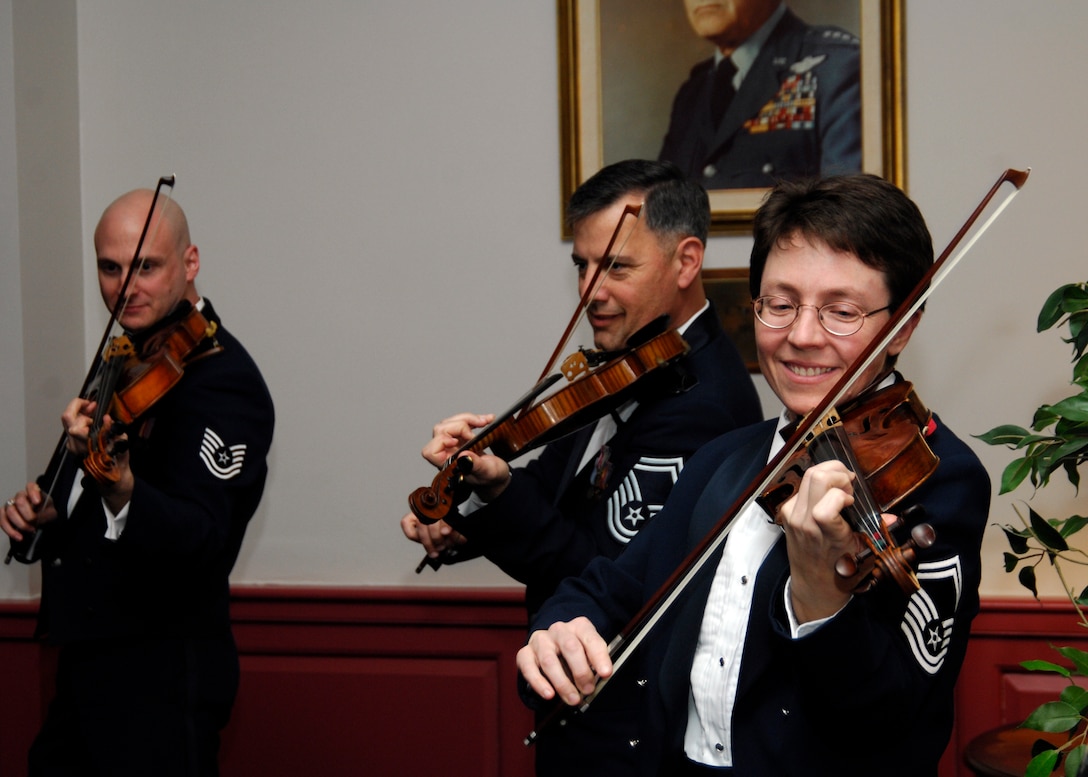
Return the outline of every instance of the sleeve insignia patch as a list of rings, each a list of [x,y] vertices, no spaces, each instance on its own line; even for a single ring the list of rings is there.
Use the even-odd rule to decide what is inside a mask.
[[[960,598],[962,587],[962,574],[959,556],[943,560],[919,564],[917,576],[923,587],[914,593],[909,600],[901,627],[912,652],[922,669],[931,675],[937,673],[943,664],[951,641],[954,623],[954,617]]]
[[[609,498],[607,519],[610,532],[618,542],[627,544],[649,520],[660,511],[668,494],[678,478],[684,464],[683,457],[668,458],[642,457],[627,474]]]
[[[246,450],[246,444],[226,445],[220,437],[209,428],[206,428],[201,442],[199,456],[214,477],[226,480],[232,479],[241,472]]]

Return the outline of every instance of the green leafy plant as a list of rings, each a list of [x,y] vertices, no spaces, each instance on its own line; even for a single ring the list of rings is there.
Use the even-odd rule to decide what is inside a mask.
[[[1036,491],[1047,486],[1052,475],[1061,472],[1079,493],[1080,466],[1088,460],[1088,327],[1088,283],[1065,284],[1050,295],[1039,314],[1037,328],[1039,332],[1067,323],[1073,352],[1073,385],[1080,391],[1052,405],[1043,405],[1036,410],[1030,429],[1012,425],[1001,425],[978,437],[990,445],[1005,445],[1022,454],[1003,471],[1000,494],[1011,492],[1027,479]],[[1088,678],[1088,653],[1073,647],[1055,647],[1056,652],[1071,664],[1071,668],[1051,661],[1025,661],[1021,665],[1030,671],[1056,673],[1069,681],[1057,700],[1043,703],[1020,726],[1038,731],[1068,734],[1068,742],[1058,747],[1044,740],[1037,741],[1025,777],[1046,777],[1065,758],[1066,774],[1077,775],[1088,754],[1088,691],[1076,684],[1075,677]],[[1088,524],[1088,517],[1077,515],[1056,519],[1045,518],[1029,506],[1025,514],[1014,508],[1022,526],[1002,525],[1011,550],[1003,555],[1006,573],[1017,573],[1019,582],[1038,599],[1036,569],[1045,561],[1054,569],[1084,628],[1088,628],[1088,586],[1078,592],[1069,579],[1070,568],[1088,565],[1088,553],[1071,545],[1069,540]]]

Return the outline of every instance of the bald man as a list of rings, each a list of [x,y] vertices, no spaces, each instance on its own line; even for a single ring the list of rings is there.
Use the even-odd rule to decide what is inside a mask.
[[[238,685],[238,657],[230,627],[228,577],[264,488],[274,420],[273,403],[258,367],[194,286],[201,262],[183,211],[174,201],[158,201],[141,259],[125,293],[127,302],[117,318],[137,347],[195,310],[209,323],[199,344],[187,355],[181,379],[169,392],[121,429],[108,414],[102,427],[128,444],[114,456],[116,482],[100,483],[79,471],[91,437],[95,402],[76,398],[62,412],[69,453],[50,499],[43,494],[42,483],[31,482],[0,509],[0,527],[16,544],[37,533],[43,577],[38,636],[60,647],[55,698],[29,756],[30,775],[216,775],[219,733],[229,718]],[[155,194],[136,189],[108,205],[93,234],[100,290],[105,305],[115,311]]]

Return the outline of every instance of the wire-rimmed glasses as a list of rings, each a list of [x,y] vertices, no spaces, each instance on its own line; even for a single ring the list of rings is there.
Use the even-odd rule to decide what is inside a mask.
[[[843,337],[853,335],[861,329],[867,317],[888,310],[889,305],[868,312],[850,302],[831,302],[818,306],[797,303],[786,297],[772,295],[759,297],[753,301],[754,313],[761,323],[772,329],[784,329],[790,327],[796,320],[802,307],[810,307],[817,311],[819,323],[830,334]]]

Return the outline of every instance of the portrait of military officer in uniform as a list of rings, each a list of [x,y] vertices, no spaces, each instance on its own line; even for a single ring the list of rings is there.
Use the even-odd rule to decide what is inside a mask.
[[[674,97],[667,131],[658,158],[673,163],[708,189],[766,188],[783,179],[861,171],[860,43],[856,36],[836,26],[807,24],[781,0],[682,0],[693,31],[714,45],[712,56],[696,64]]]
[[[864,90],[861,54],[862,4],[856,0],[597,0],[595,16],[590,5],[573,4],[580,37],[598,42],[595,50],[582,49],[573,76],[577,81],[580,151],[587,176],[600,165],[635,156],[671,162],[711,192],[713,209],[759,205],[757,194],[783,180],[873,169],[876,160],[863,159],[862,100],[877,99],[884,73],[866,65]],[[866,117],[867,133],[881,125],[877,109]],[[599,90],[581,88],[589,78],[593,84],[599,76]],[[881,69],[889,66],[881,50]],[[869,20],[866,35],[874,33]],[[719,196],[744,198],[715,200]]]

